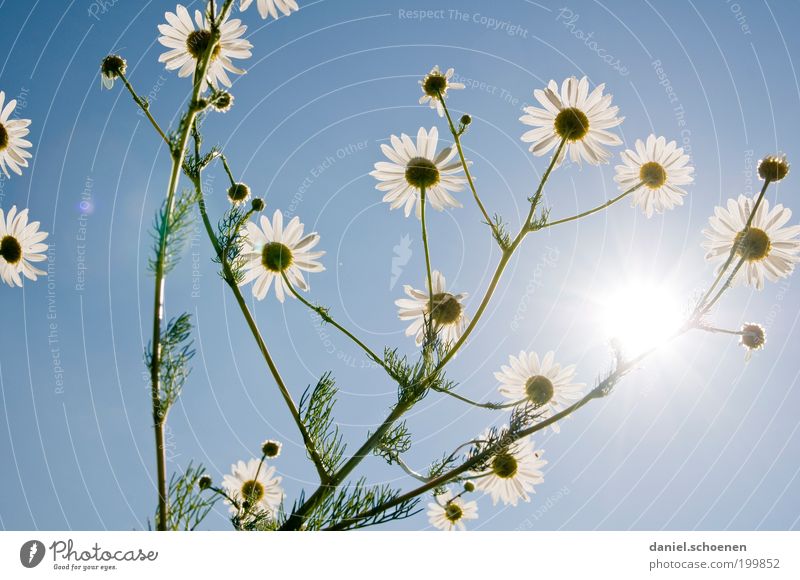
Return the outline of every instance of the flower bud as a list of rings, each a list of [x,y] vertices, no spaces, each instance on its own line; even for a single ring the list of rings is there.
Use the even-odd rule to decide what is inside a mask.
[[[252,201],[252,208],[254,212],[259,212],[263,211],[265,207],[265,203],[263,199],[259,198],[254,198]]]
[[[465,114],[460,118],[460,123],[465,126],[471,124],[472,120],[471,116],[467,114]]]
[[[251,192],[249,187],[244,183],[236,183],[228,189],[227,194],[230,202],[235,205],[242,204],[249,199]]]
[[[282,445],[280,442],[272,440],[267,440],[262,443],[261,449],[264,456],[268,458],[274,458],[279,456],[281,451]]]
[[[199,478],[198,482],[198,486],[200,490],[204,490],[210,488],[212,484],[212,480],[210,476],[204,475]]]
[[[468,493],[470,493],[474,491],[475,490],[475,486],[473,482],[469,481],[468,481],[464,483],[464,491]]]
[[[219,112],[227,112],[233,106],[234,98],[232,94],[226,91],[217,92],[211,100],[210,104],[213,109]]]
[[[763,327],[754,323],[745,323],[741,329],[741,333],[740,344],[750,351],[763,349],[766,341],[765,336],[765,331]]]
[[[782,180],[788,173],[790,167],[785,155],[771,155],[765,157],[759,161],[758,168],[758,173],[762,180],[777,181]]]
[[[112,54],[105,57],[101,64],[101,78],[103,86],[110,90],[113,86],[114,80],[125,73],[127,64],[125,59],[121,56]]]

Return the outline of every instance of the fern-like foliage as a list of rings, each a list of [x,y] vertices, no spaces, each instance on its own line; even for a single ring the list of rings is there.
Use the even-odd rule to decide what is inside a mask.
[[[408,431],[405,420],[397,424],[386,432],[377,444],[373,450],[374,454],[385,459],[389,465],[395,463],[400,456],[411,448],[412,444],[411,434]]]
[[[368,486],[365,478],[361,478],[354,483],[348,483],[339,487],[336,491],[327,498],[307,521],[305,529],[316,530],[342,525],[336,529],[357,529],[381,524],[390,521],[406,518],[417,514],[420,510],[414,509],[420,500],[416,498],[402,502],[386,511],[363,518],[358,517],[363,513],[389,502],[396,500],[400,493],[388,485]]]
[[[194,215],[192,208],[197,200],[197,193],[190,190],[183,192],[175,202],[171,212],[168,212],[167,201],[163,203],[154,221],[152,234],[154,242],[153,249],[153,256],[148,262],[148,267],[150,271],[155,273],[158,267],[159,258],[163,258],[163,273],[168,273],[175,267],[186,243],[192,232]],[[162,247],[164,253],[161,257]]]
[[[190,462],[183,474],[173,473],[170,479],[169,486],[170,510],[168,514],[168,529],[175,531],[193,531],[203,521],[219,498],[217,495],[204,495],[200,493],[197,483],[205,473],[205,468],[201,465],[195,466]],[[156,522],[159,518],[157,509],[156,516]]]
[[[189,362],[195,354],[190,337],[192,329],[191,314],[183,313],[179,317],[171,319],[161,333],[160,344],[159,385],[160,415],[164,416],[175,401],[179,396],[183,386],[191,371]],[[152,374],[154,361],[153,348],[150,343],[145,352],[145,361]]]
[[[345,445],[338,427],[333,420],[333,410],[338,390],[335,385],[335,381],[330,373],[325,373],[313,389],[307,388],[300,399],[299,410],[302,421],[307,427],[309,435],[325,469],[328,474],[335,472],[340,466],[345,449]]]
[[[242,254],[244,233],[242,228],[249,213],[241,206],[232,206],[224,215],[218,224],[217,238],[222,252],[222,256],[214,256],[214,262],[221,263],[223,259],[229,265],[231,277],[228,277],[223,269],[221,275],[228,284],[237,285],[242,281],[244,261]]]

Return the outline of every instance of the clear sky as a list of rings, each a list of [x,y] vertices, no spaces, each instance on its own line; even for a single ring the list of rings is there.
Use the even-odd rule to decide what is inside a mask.
[[[327,271],[312,276],[310,296],[377,349],[389,344],[413,352],[393,304],[404,284],[423,285],[424,263],[418,221],[388,210],[369,175],[387,136],[445,124],[433,111],[418,104],[418,81],[434,64],[455,68],[469,88],[451,94],[451,108],[474,116],[465,144],[483,200],[516,228],[547,160],[531,157],[521,139],[520,111],[550,79],[587,75],[592,85],[604,82],[626,119],[618,131],[627,145],[654,132],[679,141],[692,156],[697,176],[683,207],[649,220],[624,202],[601,214],[529,237],[502,281],[495,302],[449,373],[465,395],[496,401],[494,371],[518,350],[556,351],[559,362],[578,364],[578,378],[590,384],[610,367],[604,297],[648,279],[684,305],[711,280],[713,268],[703,260],[702,230],[717,203],[759,189],[753,172],[759,156],[779,150],[800,163],[797,117],[800,89],[795,69],[800,43],[791,25],[800,18],[798,3],[785,1],[495,2],[300,0],[300,13],[264,23],[253,9],[244,15],[254,55],[234,84],[235,105],[229,113],[208,118],[205,141],[222,145],[236,173],[274,208],[291,212],[321,234]],[[0,180],[0,207],[25,206],[50,234],[51,277],[21,288],[0,287],[3,320],[0,335],[0,526],[4,529],[143,529],[155,510],[153,436],[142,352],[151,328],[152,279],[146,272],[152,218],[164,195],[169,161],[163,146],[120,85],[101,92],[97,65],[111,51],[127,57],[129,76],[164,125],[175,122],[190,85],[158,63],[157,27],[171,2],[0,1],[0,90],[18,99],[19,115],[32,120],[33,161],[22,177]],[[743,350],[728,336],[689,334],[656,355],[621,383],[611,397],[584,408],[554,433],[536,438],[550,463],[531,503],[505,509],[481,497],[479,529],[792,529],[800,528],[800,456],[798,364],[800,299],[797,277],[758,292],[736,287],[714,314],[714,323],[731,328],[753,320],[767,327],[768,347],[745,364]],[[236,460],[252,457],[266,437],[285,442],[277,465],[290,501],[316,477],[234,301],[215,272],[208,240],[198,234],[167,283],[167,315],[190,311],[197,321],[194,371],[168,421],[168,467],[174,472],[193,460],[203,462],[217,482]],[[396,396],[390,381],[332,328],[321,327],[296,300],[281,305],[272,296],[252,307],[294,396],[328,370],[342,388],[336,416],[353,447],[382,419]],[[464,208],[430,215],[433,262],[474,309],[498,258],[471,198],[463,192]],[[416,444],[406,459],[418,468],[504,417],[431,394],[408,415]],[[555,172],[545,194],[554,217],[572,215],[614,196],[613,164],[597,167],[566,165]],[[374,482],[413,485],[399,470],[370,457],[360,471]],[[225,174],[216,166],[207,173],[210,212],[217,217],[225,210]],[[769,192],[769,200],[800,208],[795,173]],[[226,509],[220,504],[203,527],[227,529]],[[422,514],[394,525],[401,530],[427,528]]]

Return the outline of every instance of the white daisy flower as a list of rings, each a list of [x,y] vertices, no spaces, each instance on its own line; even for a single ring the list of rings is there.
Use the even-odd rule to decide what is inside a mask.
[[[461,337],[468,322],[468,318],[464,314],[463,300],[469,295],[465,293],[453,294],[446,292],[446,278],[438,271],[434,270],[431,275],[433,279],[433,308],[432,321],[441,340],[446,344],[451,344],[455,342]],[[422,344],[425,332],[424,324],[430,310],[430,296],[426,283],[426,290],[415,289],[409,285],[404,285],[404,291],[409,298],[397,299],[395,303],[399,309],[399,316],[401,320],[411,321],[405,332],[406,336],[415,336],[417,347]]]
[[[427,513],[430,524],[438,529],[448,531],[461,530],[465,530],[464,520],[472,520],[478,518],[478,506],[476,501],[470,501],[466,502],[460,497],[453,497],[452,492],[448,489],[442,494],[434,497],[435,501],[428,504],[428,509]]]
[[[588,80],[584,76],[579,82],[574,76],[564,80],[560,92],[555,81],[551,80],[545,90],[534,90],[534,96],[545,108],[525,107],[525,115],[519,118],[523,124],[538,127],[523,134],[522,141],[531,143],[530,150],[536,157],[544,155],[559,144],[562,139],[567,139],[557,163],[560,163],[569,151],[571,161],[580,163],[582,159],[593,165],[609,162],[611,155],[604,147],[618,145],[622,143],[619,137],[607,130],[621,124],[624,118],[617,117],[618,107],[610,106],[612,95],[603,95],[605,84],[600,84],[590,94]]]
[[[444,114],[444,109],[439,96],[446,97],[448,90],[465,89],[465,84],[457,82],[450,82],[455,70],[451,67],[443,74],[437,64],[419,83],[424,94],[419,100],[420,105],[428,103],[431,109],[436,109],[441,118]]]
[[[284,229],[282,212],[276,209],[271,222],[265,215],[260,217],[261,228],[254,222],[247,222],[244,240],[244,275],[240,285],[246,284],[254,280],[253,295],[261,301],[267,294],[271,284],[275,280],[275,293],[280,302],[284,301],[286,293],[292,294],[281,274],[285,272],[292,286],[306,292],[309,288],[301,271],[318,272],[326,269],[316,260],[324,255],[324,251],[310,251],[319,243],[320,236],[315,232],[304,235],[304,226],[296,215]]]
[[[251,510],[260,509],[273,514],[279,507],[283,497],[283,490],[280,485],[282,478],[275,475],[275,466],[268,466],[266,462],[253,458],[248,462],[240,461],[231,466],[231,474],[226,474],[223,479],[222,486],[229,497],[238,502],[249,501]],[[230,505],[230,514],[235,514],[239,511],[227,498],[224,502]]]
[[[10,117],[16,106],[17,102],[14,98],[5,104],[5,92],[0,91],[0,167],[6,176],[10,178],[9,169],[18,175],[22,175],[21,168],[28,167],[28,160],[32,154],[24,149],[32,147],[32,143],[23,138],[29,134],[28,127],[32,121],[25,119],[11,119]]]
[[[257,0],[257,9],[263,20],[270,16],[274,19],[278,19],[278,9],[286,16],[290,15],[292,11],[299,11],[299,6],[295,0]],[[240,0],[240,11],[245,11],[252,4],[253,0]]]
[[[535,493],[534,486],[544,481],[541,469],[548,462],[540,458],[544,450],[535,450],[535,445],[528,437],[513,443],[507,450],[494,456],[489,462],[487,471],[473,474],[478,477],[472,480],[477,488],[492,496],[494,506],[500,499],[504,504],[516,506],[519,500],[530,501],[528,493]],[[489,439],[489,430],[480,437],[484,440]]]
[[[176,9],[176,13],[166,12],[165,17],[168,23],[159,25],[158,28],[162,35],[158,39],[161,44],[170,49],[159,56],[159,62],[164,62],[167,70],[178,70],[179,77],[187,77],[194,73],[198,61],[204,54],[211,39],[210,24],[199,10],[195,10],[195,22],[191,19],[188,11],[184,6],[179,4]],[[205,79],[203,79],[202,90],[207,87],[207,81],[216,87],[220,84],[230,87],[232,83],[226,71],[243,75],[245,71],[234,66],[231,59],[250,58],[252,44],[241,37],[248,28],[237,19],[230,20],[226,17],[220,26],[220,40],[212,54]]]
[[[400,138],[394,135],[390,136],[391,146],[381,143],[381,150],[391,162],[379,162],[374,164],[375,170],[369,173],[379,181],[376,189],[387,192],[383,198],[384,202],[390,203],[390,210],[403,206],[406,218],[410,215],[412,207],[416,204],[416,216],[421,218],[420,190],[423,186],[426,191],[426,198],[434,209],[441,211],[448,207],[461,207],[460,203],[450,195],[449,191],[460,191],[466,181],[464,176],[455,175],[463,170],[460,161],[451,162],[457,152],[456,146],[446,147],[437,154],[436,149],[438,142],[438,129],[434,126],[430,131],[420,128],[417,135],[416,146],[408,135],[402,133]]]
[[[641,139],[635,142],[636,151],[628,149],[620,154],[624,165],[615,166],[616,174],[614,178],[622,192],[642,184],[633,194],[631,206],[639,206],[649,219],[655,212],[659,213],[683,204],[683,197],[687,193],[681,186],[692,183],[694,168],[688,164],[689,156],[684,154],[683,148],[678,148],[675,141],[666,142],[665,138],[650,134],[645,143]]]
[[[741,194],[737,200],[729,199],[726,207],[716,207],[714,216],[709,218],[710,228],[702,231],[708,239],[702,246],[707,249],[706,260],[726,260],[735,246],[738,258],[744,258],[744,263],[734,278],[733,284],[743,282],[759,290],[763,288],[765,277],[774,282],[786,277],[792,272],[800,251],[800,225],[783,227],[791,217],[792,211],[780,204],[770,210],[768,199],[763,199],[756,212],[747,233],[743,231],[754,205],[754,200]]]
[[[494,377],[501,383],[498,389],[502,395],[513,401],[526,401],[539,411],[541,419],[546,419],[559,412],[582,397],[585,384],[573,382],[575,374],[575,364],[562,368],[560,364],[554,363],[554,352],[550,351],[540,360],[537,353],[521,351],[518,357],[509,356],[509,366],[503,365],[500,371],[494,373]],[[561,430],[556,422],[550,426],[557,433]]]
[[[48,236],[47,232],[39,231],[40,222],[28,222],[28,208],[18,213],[14,205],[5,216],[0,207],[0,279],[10,286],[22,286],[21,274],[34,282],[38,276],[43,276],[47,273],[33,266],[29,262],[41,262],[47,259],[46,252],[48,248],[47,244],[42,243]]]

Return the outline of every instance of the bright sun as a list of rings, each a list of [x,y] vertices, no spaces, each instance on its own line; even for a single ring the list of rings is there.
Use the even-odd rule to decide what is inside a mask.
[[[632,283],[608,296],[603,305],[605,332],[609,338],[618,340],[625,351],[630,355],[636,355],[664,342],[681,326],[684,314],[675,298],[675,294],[665,287],[652,283]]]

